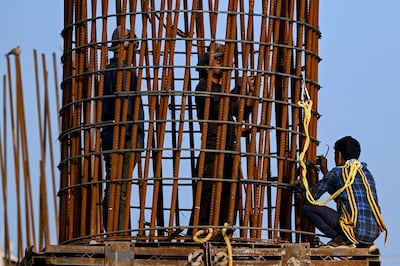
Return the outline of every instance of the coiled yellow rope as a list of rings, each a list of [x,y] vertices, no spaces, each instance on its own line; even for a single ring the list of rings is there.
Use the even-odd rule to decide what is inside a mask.
[[[200,230],[196,232],[193,236],[193,240],[198,243],[204,243],[210,240],[213,234],[213,229],[211,228],[209,228],[205,230]],[[207,232],[207,235],[203,238],[199,238],[199,236],[206,234]]]
[[[213,229],[211,228],[209,228],[205,230],[200,230],[196,232],[193,236],[193,240],[198,243],[204,243],[210,240],[213,234]],[[230,236],[226,233],[229,225],[228,223],[224,223],[224,227],[221,232],[225,242],[227,246],[229,266],[232,266],[233,264],[233,256],[232,247],[230,241]],[[206,234],[207,232],[207,235],[203,238],[199,238],[199,236]]]

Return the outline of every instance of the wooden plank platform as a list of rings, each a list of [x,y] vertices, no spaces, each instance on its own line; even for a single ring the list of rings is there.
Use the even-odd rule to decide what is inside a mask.
[[[105,243],[89,245],[53,245],[40,252],[28,251],[21,265],[31,266],[36,265],[141,265],[183,265],[187,266],[210,265],[228,265],[228,252],[226,242],[207,242],[202,244],[191,242],[167,243],[137,243],[126,241],[105,241]],[[330,248],[326,247],[310,248],[309,243],[266,243],[262,242],[252,243],[241,243],[231,242],[233,265],[294,265],[298,266],[305,265],[338,265],[345,266],[360,265],[377,266],[381,265],[379,254],[369,254],[367,248]]]

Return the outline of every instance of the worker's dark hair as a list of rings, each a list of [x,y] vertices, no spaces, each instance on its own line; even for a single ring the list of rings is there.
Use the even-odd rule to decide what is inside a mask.
[[[336,141],[334,148],[336,151],[340,151],[342,155],[344,160],[357,159],[359,158],[361,152],[361,148],[359,143],[357,140],[350,136],[346,136]]]

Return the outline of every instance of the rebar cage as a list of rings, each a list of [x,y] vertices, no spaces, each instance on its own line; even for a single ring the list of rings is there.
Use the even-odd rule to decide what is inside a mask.
[[[318,64],[320,60],[318,46],[320,35],[318,23],[319,1],[312,0],[268,1],[248,1],[240,0],[218,1],[186,0],[103,1],[65,1],[64,28],[62,32],[64,44],[61,118],[62,116],[60,178],[60,223],[59,240],[60,244],[85,242],[91,239],[129,238],[138,241],[170,241],[174,239],[191,239],[186,230],[192,227],[194,232],[206,228],[222,229],[223,225],[215,217],[219,216],[221,200],[238,201],[237,215],[233,215],[235,205],[230,203],[228,226],[234,231],[232,237],[246,241],[272,239],[299,241],[299,231],[314,231],[300,217],[300,199],[296,197],[294,182],[298,177],[298,157],[305,139],[302,108],[298,104],[305,86],[314,104],[309,128],[311,143],[306,155],[306,161],[316,157],[317,140]],[[119,91],[114,107],[124,111],[114,119],[114,148],[110,153],[115,163],[121,158],[124,145],[128,106],[122,94],[142,97],[144,107],[145,143],[137,164],[130,163],[131,179],[121,181],[122,163],[111,170],[108,230],[103,230],[103,199],[106,182],[100,134],[105,122],[101,120],[105,69],[112,55],[109,50],[112,32],[117,27],[130,30],[128,41],[129,58],[126,66],[118,70],[119,84],[122,84],[122,72],[128,69],[137,75],[137,93]],[[224,44],[223,70],[220,112],[221,116],[216,137],[217,149],[210,151],[205,148],[206,137],[199,125],[194,98],[199,77],[196,67],[199,59],[207,50],[213,55],[217,44]],[[209,226],[198,226],[198,210],[194,216],[193,226],[188,226],[193,204],[199,208],[202,200],[198,190],[193,188],[193,183],[201,183],[206,152],[214,153],[216,170],[212,179],[213,191]],[[255,92],[250,96],[243,91],[239,94],[229,94],[238,77],[251,78]],[[236,134],[236,148],[229,152],[222,148],[226,137],[226,127],[233,122]],[[128,204],[122,211],[117,208],[121,185],[128,180]],[[239,118],[232,122],[225,119],[230,101],[239,101]],[[232,179],[221,179],[224,157],[233,156]],[[239,194],[221,195],[221,184],[225,182],[230,182],[239,188]],[[116,221],[121,212],[128,213],[123,229],[118,228]],[[251,113],[248,118],[243,119],[246,100],[252,100]],[[309,182],[315,181],[315,172],[308,171]],[[208,90],[205,94],[206,99],[216,94]],[[136,121],[132,124],[134,136],[137,132]],[[207,116],[201,122],[208,124]],[[132,161],[136,150],[132,149]],[[122,44],[116,49],[124,49]]]

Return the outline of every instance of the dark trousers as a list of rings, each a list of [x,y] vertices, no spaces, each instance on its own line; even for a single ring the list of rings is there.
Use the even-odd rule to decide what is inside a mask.
[[[332,238],[336,236],[341,233],[340,223],[339,225],[340,214],[336,211],[328,207],[324,206],[320,206],[308,204],[303,205],[303,216],[307,218],[312,224],[328,237]]]
[[[116,177],[119,181],[115,183],[120,186],[118,218],[118,230],[130,229],[130,216],[129,219],[129,223],[128,228],[124,228],[124,225],[126,208],[130,208],[130,200],[127,196],[128,186],[132,184],[131,180],[131,172],[129,168],[131,151],[124,152],[122,157],[123,163],[122,176]],[[107,181],[106,186],[104,193],[103,208],[103,224],[106,231],[107,231],[108,216],[109,212],[110,189],[111,183]],[[112,163],[112,154],[107,152],[104,156],[106,175],[106,180],[109,181],[111,180]],[[132,149],[131,140],[127,137],[125,144],[125,149]],[[133,168],[136,163],[140,158],[140,152],[136,152],[135,157],[135,161]],[[118,161],[116,164],[118,165]],[[123,179],[123,181],[119,180]]]
[[[217,183],[214,181],[206,181],[202,181],[201,201],[200,206],[199,221],[198,225],[210,225],[211,207],[213,203],[212,200],[212,193],[213,187]],[[229,211],[230,197],[232,182],[222,182],[222,189],[220,198],[220,202],[219,225],[222,225],[226,222],[228,222]],[[203,173],[203,178],[213,178],[214,169],[215,161],[215,154],[211,153],[206,153],[205,157],[205,161]],[[225,156],[224,161],[223,179],[232,179],[233,163],[233,158],[230,156]],[[237,216],[239,197],[238,192],[240,188],[239,183],[236,190],[235,201],[234,219],[233,222],[234,224]],[[197,189],[197,181],[194,185],[193,190],[194,195],[193,198],[193,206],[189,224],[191,226],[193,225],[194,215],[195,194]],[[191,234],[192,230],[190,228],[187,234]]]

